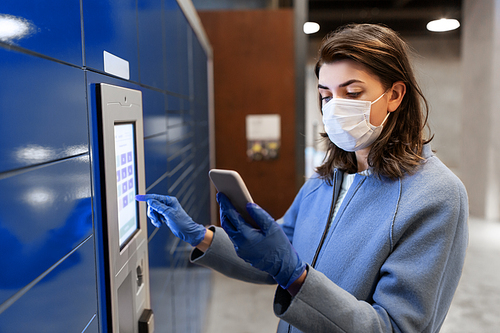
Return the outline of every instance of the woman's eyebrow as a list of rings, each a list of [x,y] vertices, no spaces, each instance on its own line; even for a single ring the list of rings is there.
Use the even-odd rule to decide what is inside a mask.
[[[351,84],[356,83],[364,83],[363,81],[355,79],[352,79],[340,84],[339,85],[338,87],[340,88],[348,86]],[[328,87],[321,84],[318,84],[318,88],[321,89],[329,89]]]
[[[352,79],[347,81],[343,83],[341,83],[338,87],[340,88],[348,86],[353,83],[364,83],[363,81],[355,79]]]

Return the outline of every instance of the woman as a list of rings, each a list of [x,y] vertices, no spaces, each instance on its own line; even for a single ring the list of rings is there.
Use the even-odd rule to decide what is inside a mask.
[[[307,181],[282,219],[276,222],[256,204],[248,204],[247,209],[261,229],[255,229],[245,223],[223,194],[218,194],[223,229],[212,227],[208,230],[192,221],[182,209],[175,198],[152,195],[138,198],[148,201],[150,217],[157,227],[163,221],[180,237],[197,247],[192,254],[192,261],[215,269],[231,277],[258,283],[278,283],[274,304],[274,312],[281,320],[277,332],[438,332],[447,313],[461,274],[467,243],[467,226],[468,208],[465,188],[455,175],[434,156],[424,134],[427,117],[427,104],[415,80],[408,58],[406,45],[391,29],[377,25],[349,25],[326,37],[320,49],[316,70],[324,124],[329,146],[325,162],[317,170],[317,174]]]

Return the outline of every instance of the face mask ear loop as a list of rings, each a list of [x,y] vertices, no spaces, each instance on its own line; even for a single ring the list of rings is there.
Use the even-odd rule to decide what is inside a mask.
[[[392,112],[387,112],[387,114],[380,126],[385,126],[385,124],[388,118],[391,113]]]
[[[372,105],[380,100],[387,92],[388,91],[384,92],[380,97],[378,97],[375,101],[371,102],[371,106]]]
[[[370,103],[372,104],[369,105],[372,105],[381,99],[387,92],[387,91],[385,92],[379,97],[374,101]],[[390,112],[387,113],[387,114],[380,126],[384,126],[384,125],[386,121],[389,116]],[[366,114],[365,117],[365,121],[372,126],[369,120],[369,119],[366,118]]]

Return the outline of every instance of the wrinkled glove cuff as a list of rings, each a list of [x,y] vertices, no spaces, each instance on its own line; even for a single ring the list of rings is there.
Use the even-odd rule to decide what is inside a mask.
[[[196,234],[189,238],[191,239],[187,240],[185,241],[187,241],[194,247],[195,247],[200,244],[203,240],[207,231],[207,229],[203,226],[198,224],[197,230]]]
[[[298,254],[297,256],[298,262],[296,266],[295,267],[289,266],[290,269],[285,269],[280,271],[274,278],[279,285],[284,289],[288,289],[292,283],[296,281],[302,274],[305,270],[306,268],[306,264],[298,258]]]

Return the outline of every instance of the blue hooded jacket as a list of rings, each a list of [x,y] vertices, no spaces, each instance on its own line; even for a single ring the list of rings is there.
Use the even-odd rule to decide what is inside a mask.
[[[333,221],[329,217],[340,190],[342,171],[335,170],[333,187],[316,176],[307,181],[284,216],[279,222],[302,260],[308,263],[308,273],[304,283],[295,298],[278,286],[274,303],[275,314],[282,319],[277,332],[438,332],[444,320],[460,278],[468,240],[467,224],[468,206],[466,191],[459,179],[432,153],[430,145],[425,145],[423,155],[425,160],[414,174],[394,180],[372,174],[368,176],[356,175]],[[212,245],[204,254],[193,252],[193,261],[213,268],[229,276],[250,282],[271,283],[269,276],[254,269],[236,256],[231,242],[220,227],[216,229]]]

